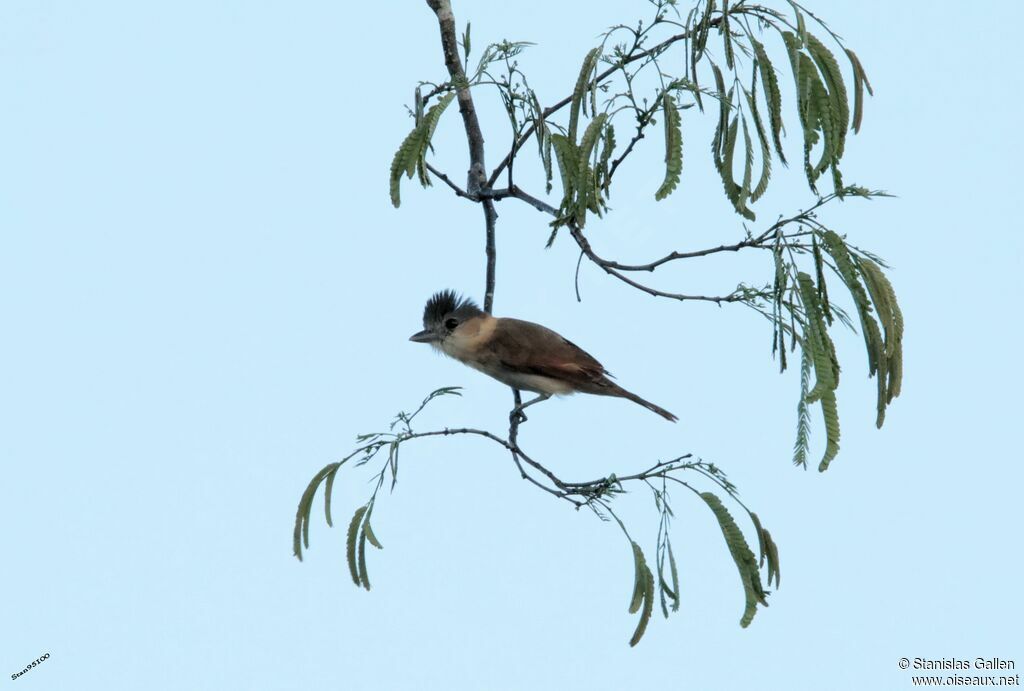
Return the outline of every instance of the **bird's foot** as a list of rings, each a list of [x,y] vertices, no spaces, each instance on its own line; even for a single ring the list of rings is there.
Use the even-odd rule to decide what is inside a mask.
[[[515,407],[510,413],[509,420],[510,418],[510,424],[516,425],[521,424],[529,420],[521,408],[522,407]]]

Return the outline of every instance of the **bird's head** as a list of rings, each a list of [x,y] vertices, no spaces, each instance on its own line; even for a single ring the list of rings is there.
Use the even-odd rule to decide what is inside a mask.
[[[464,323],[474,318],[485,314],[471,299],[462,297],[449,289],[435,294],[427,301],[423,314],[423,330],[416,333],[410,337],[410,341],[425,343],[438,347]]]

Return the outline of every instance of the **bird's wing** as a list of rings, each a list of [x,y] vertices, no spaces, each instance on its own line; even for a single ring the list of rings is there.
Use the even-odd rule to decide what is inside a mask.
[[[534,323],[515,319],[503,318],[498,320],[489,345],[493,356],[507,368],[517,372],[539,375],[581,384],[605,381],[608,374],[600,362],[570,341],[550,329]]]

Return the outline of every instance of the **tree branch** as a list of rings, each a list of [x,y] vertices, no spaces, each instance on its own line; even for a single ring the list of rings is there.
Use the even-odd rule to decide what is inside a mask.
[[[432,173],[450,187],[454,191],[457,196],[468,199],[475,202],[479,202],[479,197],[468,193],[451,180],[447,175],[437,169],[431,164],[429,162],[425,162],[425,167]]]
[[[469,146],[470,160],[467,188],[469,194],[475,194],[486,186],[486,170],[484,156],[484,140],[465,72],[459,56],[454,15],[451,8],[450,0],[427,0],[427,4],[434,12],[438,20],[445,63],[456,92]],[[482,199],[481,203],[484,211],[486,231],[485,241],[486,267],[484,302],[484,310],[490,313],[493,309],[496,266],[496,234],[495,229],[497,214],[492,201],[488,199]]]
[[[632,286],[653,296],[662,297],[683,301],[707,301],[717,303],[742,301],[743,296],[736,294],[721,296],[692,295],[666,292],[644,285],[629,278],[619,272],[646,270],[651,271],[659,265],[677,259],[701,256],[722,251],[737,250],[747,246],[755,246],[764,241],[770,232],[774,232],[775,226],[757,239],[744,241],[733,246],[724,246],[688,253],[676,253],[650,263],[650,268],[646,265],[622,265],[617,262],[605,259],[596,254],[582,231],[575,224],[569,223],[570,233],[585,256],[607,273]],[[558,209],[514,186],[508,189],[496,190],[490,193],[492,199],[516,198],[527,203],[542,212],[554,216],[558,215]]]
[[[414,439],[444,436],[465,435],[482,437],[498,444],[510,452],[522,478],[546,492],[566,501],[579,508],[599,497],[613,485],[620,485],[626,482],[647,481],[658,478],[669,478],[673,472],[684,470],[695,470],[706,475],[706,468],[714,468],[701,460],[692,461],[693,455],[688,453],[667,461],[660,461],[646,470],[632,475],[604,477],[582,482],[568,482],[561,479],[542,464],[529,457],[518,444],[517,437],[520,420],[513,418],[507,440],[487,430],[463,427],[421,432],[404,431],[395,435],[394,441],[400,444]],[[520,459],[542,474],[552,483],[550,487],[529,474],[520,463]],[[356,456],[360,449],[349,456]],[[391,440],[383,443],[390,444]]]

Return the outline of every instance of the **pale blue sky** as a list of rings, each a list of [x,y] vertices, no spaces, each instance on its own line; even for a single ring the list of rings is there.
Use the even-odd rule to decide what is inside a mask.
[[[500,203],[498,313],[547,323],[597,355],[623,384],[680,415],[675,427],[627,402],[588,396],[552,401],[533,411],[521,442],[563,476],[578,479],[628,472],[689,450],[723,466],[780,544],[783,585],[747,631],[739,628],[742,589],[707,508],[677,492],[675,544],[683,579],[681,612],[666,622],[657,614],[640,646],[630,650],[632,564],[619,530],[521,483],[501,449],[476,439],[430,440],[405,449],[397,491],[379,501],[373,520],[385,550],[370,554],[371,594],[355,589],[344,565],[344,529],[323,526],[317,501],[308,558],[297,563],[289,544],[296,501],[312,474],[436,386],[464,385],[465,398],[441,400],[423,415],[422,428],[467,425],[503,431],[511,395],[498,384],[408,341],[429,293],[447,286],[483,297],[480,211],[436,187],[425,192],[406,184],[400,211],[386,195],[389,159],[410,125],[404,109],[417,79],[443,79],[436,22],[423,2],[393,3],[390,16],[368,3],[2,1],[0,5],[0,430],[3,570],[0,681],[47,651],[52,657],[16,682],[24,689],[911,689],[898,658],[1000,656],[1024,665],[1020,632],[1021,510],[1019,278],[1024,241],[1018,218],[1021,5],[996,1],[973,20],[962,3],[813,2],[862,58],[877,92],[844,159],[847,180],[895,192],[900,198],[832,207],[824,219],[890,261],[907,322],[905,391],[878,432],[859,335],[843,335],[842,452],[826,475],[791,468],[798,373],[776,374],[767,325],[747,310],[655,301],[584,265],[579,304],[573,293],[574,246],[563,238],[545,252],[546,220],[523,204]],[[655,205],[659,139],[628,163],[609,218],[587,227],[602,253],[633,261],[737,239],[741,232],[707,158],[710,121],[687,120],[686,165],[679,193]],[[504,38],[535,41],[522,62],[545,103],[563,97],[583,55],[607,25],[644,16],[643,2],[523,2],[456,2],[457,19],[472,21],[475,46]],[[713,291],[771,274],[763,257],[690,262],[654,278],[662,285]],[[772,192],[757,206],[762,221],[810,203],[796,167],[778,170]],[[454,108],[437,131],[438,164],[461,179],[467,154]],[[335,487],[335,510],[343,518],[367,497],[370,468],[343,471]],[[620,503],[647,550],[653,549],[655,514],[648,494]],[[495,102],[479,95],[492,165],[508,132]]]

